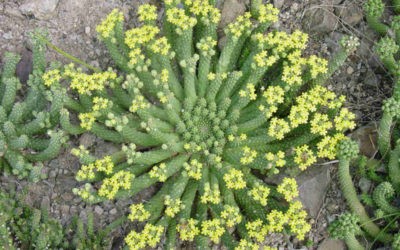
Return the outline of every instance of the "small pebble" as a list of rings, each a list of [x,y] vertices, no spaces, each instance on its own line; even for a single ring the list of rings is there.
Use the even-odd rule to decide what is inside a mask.
[[[347,74],[351,75],[352,74],[354,73],[354,70],[350,65],[347,69]]]
[[[91,28],[88,26],[86,26],[85,29],[85,33],[88,35],[90,35]]]
[[[103,210],[100,206],[95,206],[94,211],[96,214],[101,215],[102,215],[104,211]]]

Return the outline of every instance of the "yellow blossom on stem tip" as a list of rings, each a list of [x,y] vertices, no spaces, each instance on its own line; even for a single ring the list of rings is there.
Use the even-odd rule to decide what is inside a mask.
[[[145,210],[143,203],[138,203],[140,204],[132,204],[130,207],[130,214],[128,215],[128,219],[132,220],[130,221],[134,221],[136,220],[142,222],[146,220],[151,216],[149,212]]]
[[[211,240],[213,242],[217,244],[218,243],[219,243],[221,237],[225,231],[224,227],[223,227],[220,219],[213,219],[211,220],[206,220],[202,222],[202,228],[201,233],[206,236],[208,236]]]
[[[242,176],[244,176],[242,171],[233,168],[231,169],[230,169],[228,173],[225,174],[223,178],[225,182],[227,187],[231,189],[242,189],[246,187],[246,183]]]
[[[278,185],[277,190],[280,193],[284,196],[285,200],[289,202],[293,200],[294,198],[298,197],[299,193],[297,187],[297,183],[295,179],[293,178],[289,178],[285,177],[280,185]]]
[[[257,151],[255,150],[250,149],[250,148],[246,146],[244,147],[243,148],[243,154],[241,158],[240,157],[240,161],[243,165],[247,165],[253,162],[257,156]]]
[[[54,69],[46,72],[42,75],[42,78],[44,82],[43,84],[48,87],[50,87],[52,85],[59,83],[59,82],[61,79],[61,75],[59,70],[58,69]]]
[[[314,153],[311,149],[309,149],[308,145],[302,145],[304,146],[300,146],[295,149],[295,155],[294,162],[299,165],[297,166],[302,170],[304,170],[313,164],[316,163],[317,159]]]
[[[196,226],[198,223],[198,221],[194,219],[191,218],[187,220],[181,220],[177,226],[177,231],[179,234],[180,239],[184,241],[193,241],[194,239],[200,232],[199,228]]]

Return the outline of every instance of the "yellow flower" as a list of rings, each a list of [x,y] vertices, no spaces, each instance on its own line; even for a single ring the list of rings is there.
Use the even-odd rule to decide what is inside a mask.
[[[204,194],[200,197],[201,203],[208,203],[217,204],[221,202],[221,198],[219,189],[218,184],[214,185],[213,186],[211,190],[210,183],[206,182],[205,185],[204,190]]]
[[[284,90],[279,86],[270,86],[263,92],[263,96],[268,104],[272,106],[273,105],[275,105],[280,104],[284,102]]]
[[[354,129],[356,125],[354,121],[355,117],[355,114],[350,112],[347,108],[342,108],[340,111],[339,115],[334,118],[335,126],[336,130],[339,131],[343,132],[349,129]]]
[[[271,119],[270,124],[268,131],[268,135],[275,138],[279,140],[282,140],[286,134],[290,132],[290,127],[287,121],[284,120],[279,118],[274,117],[274,118]]]
[[[134,176],[133,174],[127,171],[120,171],[116,173],[112,176],[112,177],[104,179],[102,184],[98,192],[99,195],[105,197],[109,199],[114,199],[114,198],[117,193],[121,188],[126,190],[130,188],[132,180],[133,180]]]
[[[294,162],[298,165],[301,170],[305,170],[308,167],[315,163],[316,163],[317,159],[312,150],[310,149],[309,149],[308,145],[304,145],[296,148],[295,149],[295,155]]]
[[[320,58],[314,55],[313,55],[309,57],[308,62],[309,67],[310,65],[310,70],[311,76],[312,78],[316,78],[318,75],[327,73],[328,68],[328,61],[322,58]]]
[[[130,112],[134,113],[138,111],[138,110],[145,109],[150,107],[150,104],[143,95],[138,94],[138,95],[135,96],[129,109]]]
[[[263,222],[259,219],[257,219],[257,220],[249,222],[246,223],[246,228],[248,232],[249,237],[253,238],[257,241],[259,242],[263,242],[265,239],[267,233],[268,233],[264,228]]]
[[[110,156],[107,156],[102,159],[96,160],[94,164],[97,171],[100,171],[105,173],[108,175],[112,173],[113,172],[114,164]]]
[[[257,156],[257,151],[255,150],[250,149],[250,148],[246,146],[244,147],[243,148],[243,155],[240,159],[241,164],[246,165],[247,165],[253,162]]]
[[[168,216],[173,218],[177,214],[179,213],[182,207],[182,201],[179,199],[172,199],[168,194],[165,198],[164,205],[166,206],[165,213]]]
[[[231,168],[228,173],[224,174],[223,178],[225,182],[227,187],[230,189],[242,189],[246,187],[246,183],[244,179],[243,178],[243,172],[239,170],[232,168]]]
[[[203,164],[201,163],[196,159],[192,159],[190,162],[190,164],[186,163],[184,163],[184,167],[187,172],[188,172],[188,176],[196,180],[200,180],[202,176],[202,172]]]
[[[268,201],[268,197],[270,193],[270,189],[266,186],[256,183],[256,184],[249,192],[249,194],[254,200],[259,202],[262,206],[266,206]]]
[[[159,180],[157,181],[164,182],[165,182],[167,178],[167,174],[166,165],[165,163],[162,163],[157,166],[153,166],[152,170],[149,172],[149,176],[152,178],[155,178]]]
[[[146,240],[147,245],[154,248],[159,243],[164,232],[164,227],[162,226],[158,226],[150,224],[146,224],[141,234]]]
[[[143,26],[131,29],[125,32],[125,43],[130,49],[134,49],[141,45],[145,45],[152,41],[155,37],[160,31],[158,27],[151,25],[143,25]]]
[[[269,161],[267,167],[269,169],[273,168],[274,167],[283,167],[286,163],[285,159],[284,161],[285,154],[283,151],[279,151],[275,154],[270,152],[266,153],[265,158]]]
[[[167,21],[181,29],[182,31],[190,29],[196,25],[197,21],[197,19],[186,15],[184,10],[175,7],[167,9],[166,15],[167,17]]]
[[[267,215],[268,225],[267,224],[265,228],[269,233],[278,233],[283,231],[283,226],[288,222],[288,218],[287,217],[283,212],[275,210],[273,210]]]
[[[291,123],[291,127],[294,128],[295,128],[302,124],[307,124],[308,120],[309,114],[308,110],[304,107],[299,105],[294,105],[296,106],[292,106],[290,112],[289,117],[288,117]]]
[[[43,78],[44,84],[45,86],[50,87],[51,85],[58,84],[61,78],[60,71],[58,69],[54,69],[46,72],[42,75],[42,80]]]
[[[335,159],[337,152],[337,146],[340,141],[346,138],[342,133],[338,133],[333,136],[326,136],[323,138],[321,140],[317,145],[318,151],[317,153],[318,157],[323,158],[327,158],[331,160]]]
[[[157,19],[157,7],[153,5],[149,4],[141,4],[138,9],[139,21],[153,21]]]
[[[278,21],[278,18],[279,10],[276,8],[271,4],[260,5],[258,20],[261,23],[273,23]]]
[[[285,200],[289,202],[293,200],[294,198],[298,197],[299,193],[297,188],[297,184],[295,179],[293,178],[289,178],[285,177],[280,185],[278,185],[277,190],[280,193],[284,196]]]
[[[132,220],[130,221],[134,221],[136,220],[142,222],[150,218],[150,216],[151,216],[149,212],[145,210],[143,203],[138,203],[140,204],[132,204],[130,207],[130,214],[128,215],[128,219]]]
[[[250,21],[251,14],[248,12],[247,12],[242,15],[238,16],[235,22],[228,25],[227,30],[234,38],[238,38],[244,34],[244,33],[249,31],[252,26],[251,19]]]
[[[80,126],[84,129],[88,130],[92,130],[91,129],[93,125],[96,120],[94,113],[80,113],[78,116],[81,122],[80,121]]]
[[[240,98],[241,97],[245,97],[250,99],[251,100],[256,100],[257,96],[257,94],[255,92],[255,88],[254,84],[251,84],[249,83],[247,84],[245,89],[239,91]]]
[[[202,222],[202,228],[201,233],[206,236],[208,236],[211,240],[213,242],[217,244],[219,243],[221,237],[225,231],[220,220],[221,219],[213,219],[211,220],[206,220]]]
[[[241,215],[238,207],[230,206],[231,205],[226,205],[225,204],[224,209],[221,213],[221,217],[226,225],[227,226],[231,228],[238,224],[242,221],[242,217]]]
[[[289,85],[300,85],[303,83],[302,74],[302,65],[299,63],[295,63],[297,64],[288,65],[284,65],[282,75],[282,81],[286,82]]]
[[[156,39],[149,47],[152,52],[157,54],[164,55],[168,55],[169,52],[171,48],[171,46],[168,41],[166,37],[163,37]]]
[[[258,244],[248,241],[245,239],[241,239],[237,247],[235,247],[235,250],[259,250],[260,246]]]
[[[99,34],[102,39],[110,38],[113,34],[116,24],[122,22],[124,18],[123,17],[123,13],[117,9],[114,9],[101,24],[96,27],[96,30]]]
[[[330,128],[331,129],[333,126],[332,122],[328,120],[330,119],[329,118],[327,114],[316,113],[311,121],[311,133],[325,136]]]
[[[196,226],[198,222],[197,220],[191,218],[187,220],[181,220],[179,224],[176,226],[178,234],[179,232],[180,238],[181,240],[186,241],[193,241],[194,239],[200,232],[199,228]]]

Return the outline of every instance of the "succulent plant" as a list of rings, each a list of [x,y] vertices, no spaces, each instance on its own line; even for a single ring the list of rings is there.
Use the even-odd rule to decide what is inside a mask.
[[[375,51],[390,74],[392,74],[394,81],[392,97],[384,100],[382,108],[383,114],[379,124],[377,141],[379,153],[375,158],[369,159],[362,156],[358,156],[358,147],[357,143],[347,140],[340,143],[338,156],[339,162],[339,178],[342,190],[348,205],[353,214],[359,218],[362,228],[374,243],[377,241],[387,245],[392,245],[395,249],[398,241],[396,234],[399,230],[400,207],[398,203],[398,199],[400,195],[400,169],[399,160],[400,154],[399,127],[395,125],[399,118],[400,113],[399,54],[400,21],[399,16],[395,16],[390,26],[394,34],[383,32],[379,32],[387,36],[382,37],[375,47]],[[359,159],[354,163],[358,163],[359,173],[362,177],[369,179],[373,184],[373,189],[371,194],[365,193],[359,197],[353,182],[350,168],[351,160]],[[384,6],[381,0],[371,0],[366,3],[366,10],[371,15],[380,18],[384,10]],[[378,170],[383,165],[386,171],[384,174]],[[372,23],[370,23],[372,28],[376,28]],[[366,211],[374,211],[369,213]]]
[[[29,87],[24,100],[20,100],[17,96],[22,85],[17,77],[15,76],[16,66],[20,59],[20,56],[10,53],[6,53],[4,59],[4,65],[0,80],[0,169],[18,176],[20,178],[28,178],[33,181],[37,181],[42,177],[41,170],[42,162],[53,158],[57,156],[65,139],[63,133],[56,130],[59,119],[59,114],[64,102],[62,98],[65,94],[60,89],[54,87],[47,91],[43,84],[43,78],[47,77],[49,73],[44,73],[46,65],[44,52],[45,50],[44,45],[33,38],[33,71],[30,75],[28,82]]]
[[[353,250],[364,249],[364,248],[358,241],[355,236],[361,233],[360,225],[358,225],[359,221],[358,217],[353,214],[347,213],[343,213],[339,218],[329,225],[328,230],[332,238],[341,239],[345,240],[346,243],[349,248],[349,250]]]
[[[219,51],[217,47],[217,28],[221,14],[212,1],[189,0],[183,1],[165,0],[165,12],[162,31],[156,24],[158,17],[157,8],[149,3],[138,7],[138,15],[141,26],[124,31],[123,14],[115,9],[97,28],[99,37],[105,44],[119,71],[110,69],[89,74],[71,64],[58,71],[49,71],[45,85],[60,87],[59,81],[67,82],[72,93],[63,97],[65,108],[61,112],[61,126],[70,134],[79,134],[88,131],[103,139],[120,145],[121,150],[101,158],[94,157],[87,148],[81,146],[71,152],[81,159],[82,166],[76,176],[77,180],[87,182],[83,187],[74,189],[75,193],[91,203],[131,197],[152,186],[159,186],[158,191],[147,202],[132,204],[128,218],[132,221],[146,222],[141,232],[131,231],[124,240],[130,249],[154,247],[166,236],[165,249],[173,249],[180,241],[195,241],[197,249],[208,249],[210,243],[223,243],[230,249],[256,249],[270,233],[288,233],[302,240],[310,229],[305,212],[298,198],[297,184],[293,176],[315,163],[318,158],[336,158],[336,145],[345,138],[344,131],[354,128],[354,114],[342,107],[345,100],[321,85],[341,65],[357,44],[357,40],[345,37],[341,43],[341,50],[329,62],[316,56],[303,57],[302,52],[306,47],[308,36],[300,31],[289,34],[278,31],[264,33],[277,18],[278,12],[272,5],[254,1],[252,11],[243,14],[225,28],[226,42]],[[261,175],[274,176],[280,172],[288,174],[279,185],[264,182]],[[70,121],[70,113],[76,113],[80,122],[79,126]]]

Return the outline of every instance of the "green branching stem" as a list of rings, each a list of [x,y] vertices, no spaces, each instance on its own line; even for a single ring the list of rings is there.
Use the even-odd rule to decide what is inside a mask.
[[[374,223],[370,219],[364,207],[358,199],[357,194],[352,181],[350,173],[350,160],[346,159],[339,159],[339,180],[341,188],[348,205],[353,212],[359,217],[361,224],[363,228],[367,233],[373,237],[377,237],[381,241],[387,243],[391,241],[391,236],[385,233],[380,231],[379,227]]]

